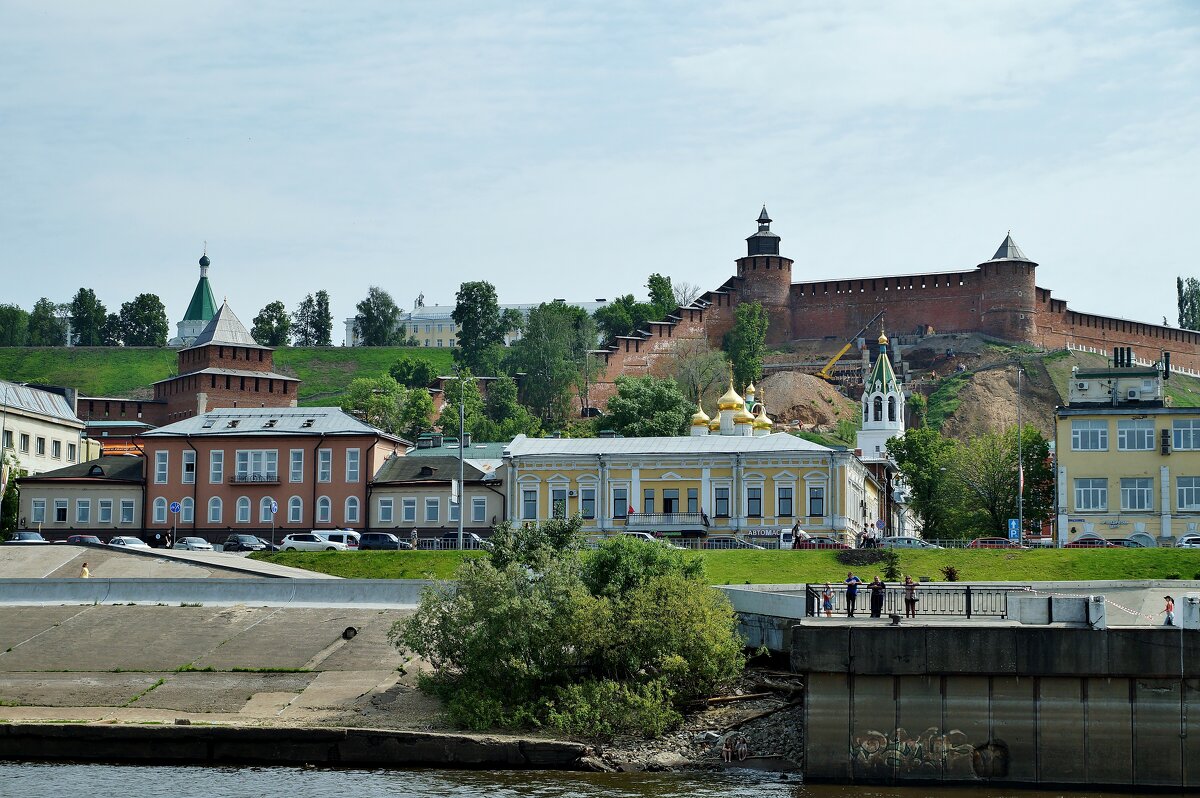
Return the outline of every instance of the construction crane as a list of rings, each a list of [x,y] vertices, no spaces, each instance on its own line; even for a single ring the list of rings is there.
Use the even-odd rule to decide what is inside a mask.
[[[816,374],[819,378],[831,383],[835,382],[833,375],[833,369],[840,360],[854,345],[858,338],[862,336],[874,323],[884,315],[885,311],[880,311],[872,318],[853,336],[843,346]]]

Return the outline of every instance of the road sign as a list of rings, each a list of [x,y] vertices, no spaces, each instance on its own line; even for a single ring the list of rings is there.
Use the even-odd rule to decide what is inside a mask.
[[[276,501],[272,500],[270,506],[270,510],[272,514],[276,514],[278,511],[278,505]]]
[[[179,502],[175,501],[170,503],[169,508],[171,513],[178,514],[181,510],[181,506]]]
[[[877,529],[883,531],[886,525],[884,519],[878,519],[875,524]]]
[[[1010,540],[1019,540],[1020,534],[1019,520],[1011,517],[1008,521],[1008,536]]]

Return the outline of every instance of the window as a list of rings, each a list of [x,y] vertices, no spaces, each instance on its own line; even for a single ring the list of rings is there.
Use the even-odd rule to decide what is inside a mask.
[[[1075,480],[1075,510],[1080,511],[1107,511],[1107,479],[1083,478]]]
[[[215,450],[210,452],[210,484],[220,484],[223,480],[223,450]]]
[[[776,504],[777,510],[776,515],[782,517],[792,517],[794,513],[793,508],[793,487],[777,487],[777,500]]]
[[[36,454],[40,456],[45,456],[46,452],[46,439],[43,437],[36,437]]]
[[[881,396],[875,396],[873,400],[874,416],[874,421],[882,421],[883,417],[883,404]]]
[[[268,450],[239,450],[235,452],[236,462],[236,481],[241,482],[278,482],[278,451],[274,449]]]
[[[565,519],[567,515],[567,488],[563,487],[553,487],[551,491],[552,517],[558,519]]]
[[[717,517],[728,518],[730,514],[730,487],[716,487],[714,490],[714,515]]]
[[[807,515],[810,517],[821,517],[825,516],[824,507],[825,490],[824,486],[810,486],[808,489],[809,510]]]
[[[426,523],[438,523],[440,515],[440,499],[436,497],[426,497],[424,504],[424,519]]]
[[[76,524],[91,524],[91,502],[87,499],[76,499]]]
[[[288,521],[295,524],[302,523],[303,519],[303,500],[298,496],[293,496],[289,499],[288,506]]]
[[[32,515],[31,522],[34,524],[41,524],[45,523],[46,517],[46,499],[33,499],[31,507]]]
[[[693,514],[700,513],[699,509],[698,488],[689,488],[687,491],[687,512]]]
[[[55,459],[61,459],[62,447],[61,441],[53,440],[51,444],[51,456]]]
[[[664,513],[673,514],[680,512],[679,499],[679,489],[663,489],[663,502],[662,509]]]
[[[486,523],[487,501],[485,497],[474,497],[472,500],[472,523]]]
[[[393,523],[394,502],[392,498],[380,498],[378,501],[378,517],[381,524]]]
[[[448,500],[448,520],[451,522],[457,522],[459,519],[459,510],[460,504],[452,498]]]
[[[180,523],[194,523],[194,500],[190,497],[184,497],[180,503],[180,515],[179,517]]]
[[[522,492],[522,514],[521,516],[523,520],[536,520],[537,516],[537,489],[524,489]]]
[[[66,523],[68,514],[68,501],[65,499],[56,499],[54,502],[54,523]]]
[[[167,517],[168,505],[167,500],[163,497],[157,497],[153,504],[153,522],[162,524],[167,522]]]
[[[68,462],[76,462],[77,458],[77,444],[69,443],[67,447],[67,456]],[[11,443],[8,447],[11,448]]]
[[[1122,478],[1120,482],[1121,488],[1121,510],[1126,511],[1151,511],[1153,507],[1152,493],[1153,489],[1153,482],[1151,478]]]
[[[356,448],[346,450],[346,482],[351,483],[357,483],[359,480],[360,466],[360,450]]]
[[[250,501],[248,497],[243,496],[238,498],[236,506],[236,519],[237,523],[246,524],[250,522],[250,514],[251,510]]]
[[[612,506],[614,519],[622,519],[627,518],[629,508],[628,489],[623,487],[614,487],[612,493],[613,499]]]
[[[403,498],[401,502],[402,508],[402,522],[407,523],[412,523],[416,522],[416,498]]]
[[[155,484],[166,484],[168,480],[169,451],[155,451]]]
[[[1200,510],[1200,477],[1181,477],[1177,477],[1177,509],[1181,511],[1190,510]]]
[[[135,505],[134,500],[128,499],[122,499],[120,506],[120,524],[134,524],[134,519]]]
[[[321,496],[317,502],[317,521],[321,523],[329,523],[331,519],[331,501],[327,496]]]
[[[1173,422],[1173,447],[1178,450],[1193,450],[1200,449],[1200,419],[1190,419],[1186,420],[1177,420]]]
[[[304,454],[304,450],[300,449],[291,449],[290,454],[289,481],[293,483],[298,483],[303,482]]]
[[[97,524],[111,524],[113,516],[113,501],[110,499],[102,499],[98,501],[98,513]]]
[[[595,519],[596,488],[582,488],[580,491],[580,512],[583,519]]]
[[[208,522],[211,524],[220,524],[222,521],[222,500],[218,497],[212,497],[208,503]]]
[[[20,451],[23,453],[28,453],[30,446],[30,437],[28,434],[22,433],[19,438],[20,444]]]
[[[654,489],[643,489],[643,513],[654,513],[655,509],[655,493]]]
[[[345,506],[345,521],[347,524],[358,523],[359,519],[359,501],[357,497],[351,496],[346,499]]]
[[[1106,421],[1073,420],[1071,425],[1072,433],[1072,450],[1077,451],[1106,451],[1108,447],[1108,426]]]
[[[268,524],[273,523],[274,513],[272,510],[273,498],[269,496],[265,496],[260,499],[260,523]]]
[[[13,430],[5,430],[3,434],[3,448],[8,449],[13,449]]]
[[[182,453],[182,460],[183,464],[182,479],[183,484],[192,484],[195,482],[196,462],[196,451],[188,450]]]
[[[762,487],[747,487],[746,492],[746,513],[747,517],[762,518]]]
[[[1147,451],[1154,449],[1154,441],[1155,425],[1152,419],[1117,420],[1118,444],[1118,451]]]
[[[896,401],[894,396],[889,396],[887,401],[888,413],[888,421],[892,422],[896,421]]]
[[[332,481],[332,450],[328,449],[322,449],[318,451],[318,482],[328,483]]]

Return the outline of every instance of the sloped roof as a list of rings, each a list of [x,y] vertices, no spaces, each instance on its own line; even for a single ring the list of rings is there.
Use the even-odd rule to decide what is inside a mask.
[[[282,408],[233,408],[217,409],[146,432],[143,437],[212,436],[256,437],[343,435],[378,435],[385,439],[411,445],[410,443],[367,424],[336,407]]]
[[[1013,260],[1031,262],[1016,244],[1012,237],[1010,231],[991,259],[992,260]]]
[[[141,482],[143,460],[141,456],[121,455],[107,455],[95,459],[27,477],[22,478],[21,482],[51,480],[98,480],[128,482]]]
[[[693,455],[739,453],[776,453],[829,452],[834,450],[786,433],[775,433],[767,436],[723,436],[719,435],[660,437],[572,439],[552,438],[529,438],[521,434],[509,444],[506,453],[511,456],[550,455]]]
[[[889,357],[886,350],[886,345],[882,346],[867,383],[864,387],[864,393],[887,392],[900,392],[899,384]]]
[[[224,376],[269,379],[299,383],[298,378],[274,372],[231,369],[216,367],[210,367],[194,371],[190,371],[151,383],[153,385],[170,382],[185,377],[209,374]]]
[[[244,325],[233,312],[225,301],[200,334],[188,348],[196,348],[200,346],[212,344],[241,346],[267,349],[256,342]]]
[[[207,276],[202,275],[199,279],[182,321],[208,321],[212,319],[216,311],[215,300]]]
[[[31,413],[47,417],[82,428],[84,423],[77,417],[64,397],[59,394],[6,381],[0,379],[0,405],[10,410]]]
[[[373,480],[374,484],[400,482],[449,481],[459,478],[459,458],[446,456],[411,458],[404,457],[389,457],[380,469]],[[464,482],[473,482],[496,478],[493,475],[486,473],[472,465],[468,460],[463,463]]]

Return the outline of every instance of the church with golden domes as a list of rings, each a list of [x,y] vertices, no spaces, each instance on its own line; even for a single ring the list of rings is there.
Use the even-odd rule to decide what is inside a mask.
[[[765,404],[761,399],[756,401],[757,390],[753,383],[746,387],[746,398],[741,397],[734,388],[731,372],[728,391],[718,399],[718,415],[710,418],[698,402],[696,413],[692,416],[690,429],[692,437],[703,437],[711,435],[761,437],[773,433],[774,423],[767,415]]]

